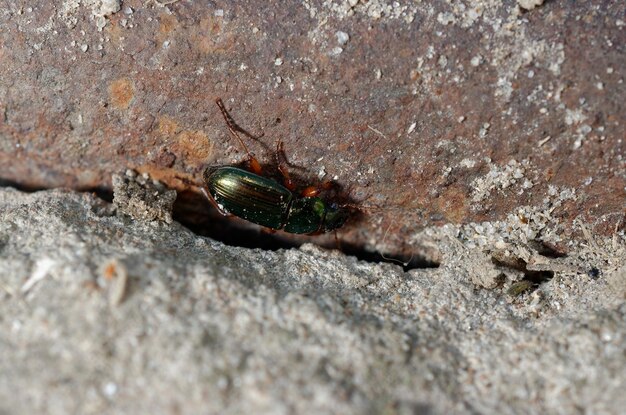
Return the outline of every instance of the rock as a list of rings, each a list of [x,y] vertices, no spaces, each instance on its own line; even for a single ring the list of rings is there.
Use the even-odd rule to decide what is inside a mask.
[[[544,0],[517,0],[519,6],[524,9],[527,10],[531,10],[543,4]]]
[[[393,264],[364,262],[308,243],[297,249],[270,251],[233,247],[196,235],[179,224],[112,214],[110,205],[90,194],[59,190],[24,193],[7,187],[0,190],[0,413],[123,413],[425,413],[572,413],[582,409],[590,413],[619,413],[626,405],[623,389],[626,373],[626,307],[623,288],[625,240],[623,230],[610,238],[594,237],[593,243],[570,244],[566,257],[524,241],[529,232],[501,222],[427,228],[420,237],[440,252],[440,267],[407,271]],[[532,264],[544,270],[554,269],[554,276],[512,297],[506,292]],[[477,275],[491,256],[497,246],[499,262],[492,264],[505,276],[499,284],[485,289]],[[134,189],[127,200],[147,195],[142,188]],[[507,250],[519,259],[504,261]],[[593,279],[586,270],[596,268]],[[536,223],[530,214],[526,225]]]
[[[168,190],[161,183],[151,180],[148,175],[138,175],[133,170],[128,170],[123,176],[118,174],[114,175],[112,179],[114,196],[113,203],[119,213],[128,215],[137,220],[155,221],[154,220],[164,221],[168,223],[172,223],[172,215],[173,205],[177,195],[175,190]]]
[[[349,196],[365,208],[362,221],[339,234],[342,242],[367,250],[387,232],[389,253],[410,257],[405,243],[416,230],[436,225],[503,221],[520,208],[537,209],[552,192],[576,192],[552,214],[561,218],[563,240],[585,240],[575,221],[587,222],[592,233],[610,237],[617,223],[623,223],[625,130],[623,99],[626,89],[621,68],[626,66],[621,45],[626,44],[623,2],[607,2],[601,8],[589,1],[563,2],[480,0],[471,2],[315,1],[286,0],[210,2],[166,0],[94,0],[84,1],[12,0],[0,14],[0,179],[24,189],[67,187],[80,190],[112,190],[111,175],[131,168],[149,175],[180,194],[180,216],[190,219],[200,211],[193,208],[199,190],[187,183],[200,184],[205,166],[229,164],[246,159],[241,146],[230,137],[214,100],[221,96],[237,124],[262,138],[245,142],[264,164],[273,164],[276,139],[281,139],[294,176],[300,176],[303,186],[334,178]],[[316,238],[316,243],[335,243],[332,236]]]

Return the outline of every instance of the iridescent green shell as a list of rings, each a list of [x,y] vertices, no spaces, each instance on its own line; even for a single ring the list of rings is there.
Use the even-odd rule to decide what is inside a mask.
[[[286,220],[289,207],[293,197],[292,193],[286,188],[273,180],[235,167],[221,167],[212,172],[207,179],[208,191],[221,210],[257,224],[273,229],[282,229]]]
[[[277,230],[281,229],[288,233],[307,234],[330,231],[342,226],[348,218],[348,212],[343,209],[326,204],[323,199],[316,197],[295,197],[292,192],[272,179],[261,176],[236,167],[220,167],[209,172],[206,177],[206,182],[209,194],[223,213],[229,213],[246,220],[265,227]]]

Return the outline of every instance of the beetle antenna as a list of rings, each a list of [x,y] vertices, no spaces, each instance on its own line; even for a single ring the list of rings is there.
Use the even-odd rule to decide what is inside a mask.
[[[219,108],[226,123],[229,131],[233,137],[237,139],[247,154],[251,159],[252,155],[242,139],[237,133],[236,125],[227,111],[225,107],[221,98],[216,98],[215,102]]]
[[[390,206],[370,205],[356,202],[358,203],[341,203],[340,206],[354,209],[359,210],[387,211],[395,211],[406,212],[408,208],[404,208],[399,206]]]
[[[262,132],[258,135],[254,135],[249,132],[237,124],[232,117],[225,108],[225,107],[220,97],[216,98],[216,102],[220,109],[227,123],[233,129],[239,132],[256,141],[263,137],[266,133]]]

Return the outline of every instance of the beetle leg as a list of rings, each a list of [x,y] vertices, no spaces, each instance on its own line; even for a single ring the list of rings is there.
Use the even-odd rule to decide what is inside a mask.
[[[287,167],[289,163],[287,162],[286,157],[284,153],[283,147],[283,143],[279,138],[277,141],[275,155],[276,159],[277,167],[282,176],[285,187],[291,191],[295,191],[296,186],[289,174]]]
[[[213,198],[204,187],[200,188],[203,194],[207,199],[216,209],[222,215],[226,217],[234,216],[231,213],[227,212],[222,208],[216,202]]]
[[[192,180],[182,176],[175,174],[174,177],[185,185],[191,187],[198,187],[198,185],[193,181]]]
[[[312,236],[316,236],[321,235],[325,233],[323,230],[319,230],[309,233],[308,233],[305,235]]]
[[[301,195],[303,197],[314,197],[319,195],[322,191],[326,191],[331,189],[335,187],[335,183],[332,181],[326,181],[317,186],[309,186],[302,190]]]
[[[303,197],[314,197],[320,194],[322,189],[316,186],[309,186],[307,187],[301,191],[300,195]]]
[[[341,250],[341,243],[338,237],[338,234],[336,229],[333,231],[334,235],[334,239],[336,244],[336,248],[337,250]]]
[[[249,155],[248,163],[248,167],[250,171],[258,175],[262,175],[262,168],[260,164],[256,158],[252,155]]]
[[[232,118],[228,113],[221,99],[222,98],[217,98],[216,103],[221,112],[230,133],[240,144],[243,148],[247,155],[249,168],[252,172],[259,175],[263,172],[260,164],[258,161],[250,151],[244,142],[239,135],[238,132],[240,132],[246,135],[255,140],[263,136],[263,135],[256,137],[250,134],[235,123]]]

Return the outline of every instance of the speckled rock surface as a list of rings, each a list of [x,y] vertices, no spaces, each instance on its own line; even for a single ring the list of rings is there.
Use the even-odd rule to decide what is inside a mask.
[[[504,221],[426,229],[412,237],[440,252],[440,267],[403,272],[397,265],[368,263],[308,244],[299,249],[267,251],[231,247],[196,235],[175,222],[145,221],[144,209],[162,205],[158,200],[134,203],[115,216],[113,206],[89,195],[59,190],[27,194],[8,188],[0,188],[0,413],[100,414],[105,413],[360,413],[487,413],[618,414],[626,405],[626,299],[625,234],[620,229],[608,237],[592,236],[584,242],[568,241],[568,255],[562,256],[550,241],[559,224],[530,211],[510,216]],[[521,281],[531,281],[526,290],[510,290]],[[539,229],[545,237],[540,245],[535,239]],[[589,223],[579,222],[580,229],[588,229]]]
[[[152,175],[178,191],[189,187],[181,177],[199,182],[204,166],[241,160],[243,153],[229,138],[213,99],[222,96],[237,123],[256,134],[265,133],[261,143],[248,143],[263,162],[271,162],[275,139],[282,139],[291,162],[305,169],[297,171],[309,182],[335,177],[353,199],[381,208],[341,234],[342,240],[365,247],[387,234],[397,237],[390,251],[409,252],[415,248],[402,243],[418,228],[434,225],[503,220],[521,206],[539,207],[552,189],[577,192],[559,211],[564,238],[585,239],[575,221],[587,222],[592,233],[610,236],[624,214],[626,178],[624,108],[626,55],[625,2],[619,1],[480,0],[469,2],[421,2],[388,0],[148,1],[11,0],[0,7],[0,178],[27,188],[70,187],[84,189],[111,189],[110,175],[132,168]],[[193,203],[185,206],[188,215],[201,210]],[[197,201],[187,192],[180,200]]]

